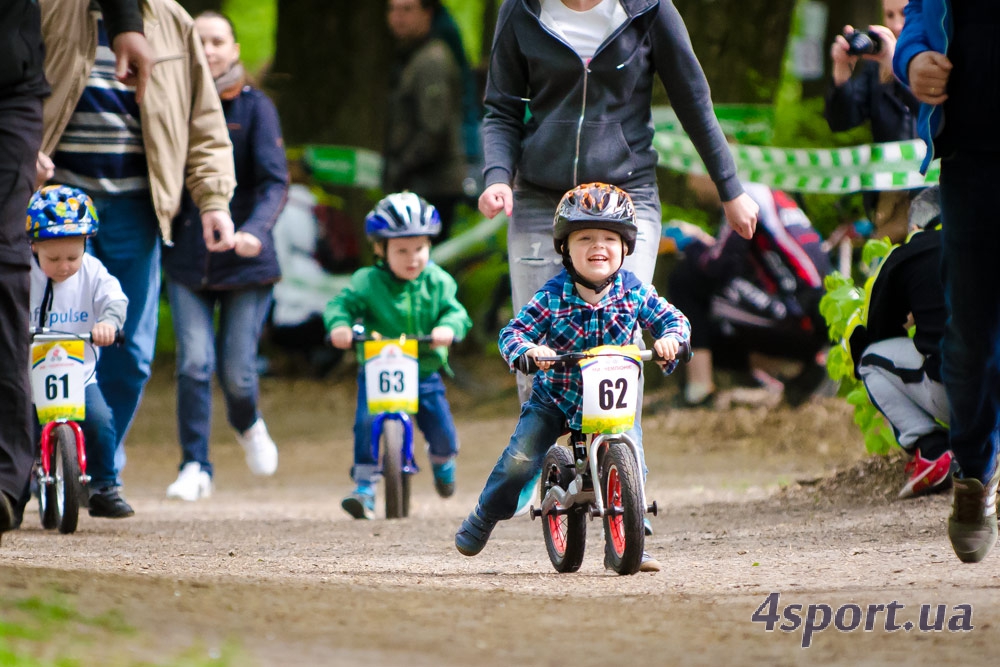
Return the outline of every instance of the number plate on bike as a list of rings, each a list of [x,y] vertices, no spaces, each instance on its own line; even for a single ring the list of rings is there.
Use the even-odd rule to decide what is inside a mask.
[[[32,344],[31,355],[31,373],[32,395],[40,423],[44,424],[61,419],[80,421],[85,419],[84,341],[80,340],[38,343]]]
[[[415,415],[418,409],[418,351],[417,340],[366,341],[364,345],[365,375],[368,409],[371,414],[390,412],[403,412]]]
[[[582,360],[579,364],[583,378],[582,422],[581,427],[582,432],[611,434],[625,432],[633,426],[640,379],[641,365],[637,346],[603,346],[590,351],[598,356]]]

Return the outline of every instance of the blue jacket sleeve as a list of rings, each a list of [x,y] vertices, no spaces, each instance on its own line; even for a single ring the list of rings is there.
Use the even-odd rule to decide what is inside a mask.
[[[910,61],[921,52],[932,50],[926,31],[923,14],[923,0],[909,0],[904,9],[905,23],[895,48],[893,60],[893,66],[894,72],[901,82],[909,87],[908,71]]]
[[[254,96],[253,116],[248,137],[254,157],[254,209],[249,218],[237,230],[251,233],[263,242],[267,242],[268,235],[275,224],[286,202],[288,187],[287,163],[278,115],[273,103],[261,92]]]

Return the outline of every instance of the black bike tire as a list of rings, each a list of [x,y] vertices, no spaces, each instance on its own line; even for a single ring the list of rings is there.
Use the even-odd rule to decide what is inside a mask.
[[[645,510],[642,506],[641,479],[636,459],[629,447],[621,442],[613,442],[608,447],[602,459],[600,469],[600,481],[605,511],[603,519],[605,538],[605,562],[619,575],[629,575],[637,573],[641,564],[645,538],[643,520]]]
[[[52,429],[54,448],[54,456],[58,462],[56,468],[62,470],[61,483],[57,480],[53,485],[61,501],[60,505],[62,510],[59,514],[58,531],[64,534],[71,534],[77,530],[80,505],[80,500],[83,494],[83,488],[79,478],[81,474],[78,459],[75,434],[72,428],[64,423]]]
[[[409,487],[409,475],[403,472],[402,450],[403,446],[403,424],[396,420],[387,419],[383,423],[383,430],[380,443],[380,452],[382,459],[382,473],[384,490],[386,518],[390,519],[407,517],[409,512],[409,502],[410,498]]]
[[[587,520],[585,509],[576,507],[568,513],[555,516],[542,516],[542,528],[547,552],[550,560],[557,572],[563,573],[576,572],[580,567],[584,557],[586,542]],[[548,490],[555,486],[566,489],[576,476],[574,461],[569,449],[555,443],[548,450],[543,460],[540,488],[540,499],[544,500]]]

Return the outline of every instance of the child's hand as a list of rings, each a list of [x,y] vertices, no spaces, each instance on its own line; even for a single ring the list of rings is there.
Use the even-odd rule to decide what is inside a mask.
[[[535,359],[539,357],[549,357],[556,356],[556,352],[550,348],[544,345],[540,345],[529,350],[524,354],[529,357]],[[547,361],[535,361],[540,371],[545,371],[551,368],[553,362]]]
[[[448,347],[454,340],[454,331],[449,327],[443,326],[433,327],[431,334],[431,347]]]
[[[332,344],[335,348],[347,350],[351,348],[353,341],[353,335],[351,327],[345,325],[336,327],[330,332],[330,339]]]
[[[680,347],[680,343],[674,336],[666,336],[659,339],[654,342],[654,349],[661,358],[667,361],[675,360]],[[658,362],[662,367],[666,364]]]
[[[94,345],[100,347],[109,345],[114,342],[116,333],[116,328],[111,324],[107,322],[99,322],[93,326],[91,333],[91,339]]]

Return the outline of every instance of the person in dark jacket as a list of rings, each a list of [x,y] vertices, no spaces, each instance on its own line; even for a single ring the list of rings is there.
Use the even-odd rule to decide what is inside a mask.
[[[916,139],[916,117],[920,104],[910,91],[892,74],[892,61],[896,41],[904,25],[904,8],[908,0],[882,0],[884,25],[871,25],[867,30],[879,39],[879,48],[874,54],[858,55],[849,53],[849,45],[845,36],[856,30],[850,25],[844,27],[844,34],[836,37],[831,47],[832,79],[825,100],[825,116],[832,132],[842,132],[859,126],[869,120],[873,140],[880,143]],[[901,242],[906,235],[909,193],[903,191],[865,192],[863,199],[865,207],[880,236],[887,235],[894,242]]]
[[[873,403],[890,424],[901,447],[912,457],[907,465],[908,479],[898,497],[907,498],[949,488],[953,457],[948,448],[948,400],[941,380],[940,343],[945,327],[946,313],[944,291],[940,275],[941,247],[940,207],[937,186],[923,190],[910,207],[910,236],[904,244],[895,247],[882,262],[867,288],[868,298],[857,326],[849,330],[846,335],[857,378],[862,380]],[[913,326],[915,332],[912,338],[906,332],[908,326]]]
[[[0,534],[19,525],[27,497],[25,492],[35,454],[31,421],[31,398],[28,375],[30,342],[29,331],[29,274],[31,251],[24,231],[25,211],[37,177],[37,163],[42,133],[42,99],[50,92],[43,74],[44,50],[42,42],[40,11],[35,0],[9,0],[0,12],[0,102],[0,209],[0,395],[4,396],[0,404]],[[136,84],[140,94],[154,65],[143,32],[142,20],[136,0],[101,0],[102,9],[108,18],[108,29],[116,59],[116,73],[119,79]]]
[[[693,225],[669,225],[663,231],[685,254],[669,277],[669,299],[688,316],[692,324],[692,361],[685,366],[686,383],[681,404],[688,407],[715,403],[714,365],[718,364],[749,375],[752,352],[802,362],[802,372],[784,383],[784,399],[794,407],[808,399],[826,375],[825,368],[817,362],[817,354],[827,346],[826,328],[817,306],[823,292],[823,279],[832,269],[820,236],[805,213],[787,194],[758,183],[744,182],[743,187],[761,208],[759,223],[754,237],[748,241],[723,226],[716,239]],[[719,206],[715,191],[705,176],[690,176],[689,186],[704,204]]]
[[[465,83],[459,61],[445,37],[434,31],[434,17],[440,6],[440,0],[389,0],[387,22],[396,42],[396,58],[390,75],[389,98],[386,107],[386,135],[383,153],[383,190],[387,193],[409,190],[429,201],[439,213],[442,224],[441,241],[449,236],[456,206],[463,195],[463,182],[466,176],[465,145],[463,141],[463,91]]]
[[[923,173],[936,155],[941,157],[940,179],[942,218],[942,272],[949,318],[942,341],[942,375],[950,405],[949,444],[961,471],[953,476],[953,508],[948,524],[949,539],[956,554],[962,562],[981,562],[998,540],[996,500],[1000,474],[997,458],[1000,447],[1000,313],[1000,227],[996,223],[996,192],[1000,177],[1000,139],[994,129],[1000,106],[1000,5],[986,0],[911,0],[906,8],[906,22],[894,55],[894,71],[922,103],[918,116],[918,132],[928,147],[922,167]]]
[[[181,214],[174,220],[174,247],[165,249],[164,260],[177,345],[178,425],[183,456],[177,480],[167,488],[167,497],[191,501],[210,495],[212,471],[208,449],[211,421],[211,375],[216,370],[226,401],[228,419],[245,451],[248,466],[255,475],[273,475],[277,468],[278,452],[258,411],[257,346],[271,302],[273,285],[281,278],[271,231],[285,203],[288,185],[287,165],[277,113],[270,99],[247,83],[231,21],[219,13],[206,12],[196,17],[196,26],[221,98],[232,144],[238,186],[230,205],[236,230],[234,250],[215,255],[206,248],[196,207],[186,195]],[[213,316],[218,308],[219,324],[216,332]]]
[[[490,219],[502,211],[511,217],[507,231],[513,309],[517,312],[563,265],[552,244],[552,216],[564,193],[585,182],[603,182],[623,188],[630,196],[636,209],[638,230],[635,250],[624,265],[646,283],[652,282],[660,235],[661,211],[655,171],[658,157],[652,145],[651,99],[654,75],[660,78],[683,126],[689,134],[718,190],[731,226],[742,236],[749,239],[756,223],[757,206],[742,190],[731,153],[713,110],[709,88],[680,15],[670,0],[509,0],[501,5],[489,65],[485,99],[486,113],[483,127],[485,189],[479,197],[479,210]],[[517,382],[522,403],[530,396],[530,383],[520,374]]]

